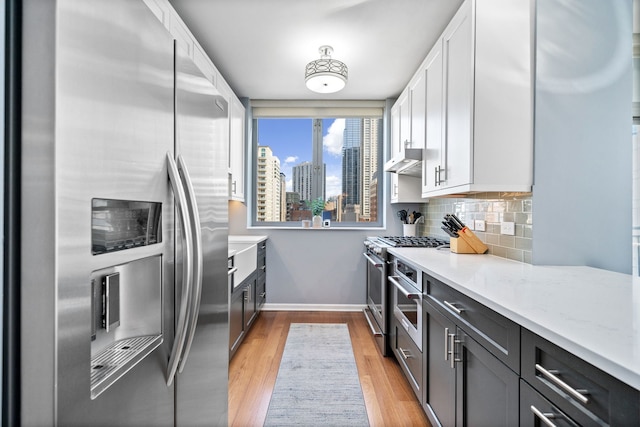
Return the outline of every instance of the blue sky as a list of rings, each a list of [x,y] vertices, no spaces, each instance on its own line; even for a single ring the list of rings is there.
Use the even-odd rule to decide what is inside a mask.
[[[260,119],[258,130],[258,145],[270,147],[275,155],[279,158],[281,170],[286,176],[287,184],[287,191],[292,191],[291,181],[292,177],[292,167],[306,161],[312,161],[312,119]],[[341,194],[341,176],[342,148],[344,125],[344,119],[323,119],[323,160],[327,167],[326,180],[327,198]]]

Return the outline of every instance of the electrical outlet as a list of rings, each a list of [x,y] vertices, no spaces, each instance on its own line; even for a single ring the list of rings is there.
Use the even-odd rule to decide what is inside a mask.
[[[501,225],[501,234],[510,235],[515,235],[515,223],[513,222],[502,222]]]
[[[476,231],[486,231],[486,227],[485,222],[484,220],[475,220],[474,222],[474,226]]]
[[[467,228],[471,230],[475,230],[475,226],[474,221],[470,221],[466,223]]]

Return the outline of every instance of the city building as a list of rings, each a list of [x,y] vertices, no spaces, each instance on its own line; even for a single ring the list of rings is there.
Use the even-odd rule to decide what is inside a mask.
[[[257,170],[256,215],[257,221],[268,222],[277,222],[282,221],[281,214],[281,185],[280,160],[276,157],[268,146],[258,146]]]

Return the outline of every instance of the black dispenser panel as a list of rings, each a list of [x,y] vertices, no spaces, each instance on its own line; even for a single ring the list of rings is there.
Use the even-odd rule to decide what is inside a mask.
[[[161,228],[162,204],[153,202],[117,200],[107,199],[92,199],[92,253],[95,255],[154,244],[162,241]]]

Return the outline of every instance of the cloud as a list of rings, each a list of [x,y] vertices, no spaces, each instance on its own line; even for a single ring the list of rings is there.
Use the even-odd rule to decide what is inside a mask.
[[[340,177],[335,175],[326,176],[325,186],[326,192],[326,197],[328,198],[340,195],[342,190],[342,182]]]
[[[297,156],[287,156],[284,162],[285,164],[289,163],[293,163],[297,162],[299,157]]]
[[[345,127],[345,119],[339,118],[340,119],[335,119],[333,123],[328,127],[327,134],[323,136],[323,141],[324,149],[330,154],[337,156],[342,156],[343,135]]]

